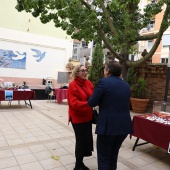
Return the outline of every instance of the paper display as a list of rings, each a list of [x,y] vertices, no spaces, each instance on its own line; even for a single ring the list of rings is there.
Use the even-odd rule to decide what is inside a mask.
[[[12,100],[13,100],[13,91],[9,90],[5,90],[5,100],[9,100],[7,101]]]

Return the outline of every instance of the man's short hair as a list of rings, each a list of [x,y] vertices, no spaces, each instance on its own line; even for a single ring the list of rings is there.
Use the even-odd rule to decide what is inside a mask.
[[[119,77],[121,75],[122,71],[122,67],[118,61],[113,61],[111,62],[110,62],[106,64],[106,68],[109,69],[109,73],[113,76],[115,76]]]

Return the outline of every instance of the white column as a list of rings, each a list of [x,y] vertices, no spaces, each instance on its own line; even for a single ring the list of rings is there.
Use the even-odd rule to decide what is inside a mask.
[[[169,46],[169,50],[168,63],[168,67],[170,67],[170,44]]]
[[[92,63],[92,59],[93,51],[93,39],[91,42],[91,49],[89,58],[89,62]]]

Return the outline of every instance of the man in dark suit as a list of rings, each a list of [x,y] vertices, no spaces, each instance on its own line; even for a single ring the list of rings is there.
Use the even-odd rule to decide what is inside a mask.
[[[97,141],[97,148],[98,166],[98,170],[117,170],[117,165],[118,153],[122,143],[126,139],[127,135],[133,133],[133,128],[129,110],[130,94],[130,88],[128,84],[120,77],[121,75],[122,68],[119,62],[115,61],[111,61],[113,62],[106,64],[104,71],[105,78],[100,79],[98,83],[92,96],[89,98],[88,103],[91,107],[99,106],[99,115],[96,127]]]

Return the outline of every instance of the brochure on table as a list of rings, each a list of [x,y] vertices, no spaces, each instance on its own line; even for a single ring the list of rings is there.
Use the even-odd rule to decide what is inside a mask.
[[[5,100],[9,100],[7,101],[12,100],[13,100],[13,91],[9,90],[5,90]]]

